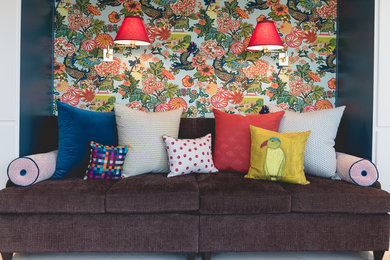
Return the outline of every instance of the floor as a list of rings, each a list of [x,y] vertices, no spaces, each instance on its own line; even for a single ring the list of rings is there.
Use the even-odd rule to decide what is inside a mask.
[[[314,253],[308,252],[284,252],[282,253],[220,253],[211,255],[213,260],[327,260],[331,259],[340,260],[374,260],[371,252],[323,252],[318,252]],[[119,254],[111,253],[73,253],[63,254],[15,254],[13,259],[18,260],[186,260],[186,254],[170,254],[130,253],[131,254],[123,253]],[[390,256],[389,252],[386,252],[384,259],[390,260]],[[195,260],[200,260],[199,255]]]

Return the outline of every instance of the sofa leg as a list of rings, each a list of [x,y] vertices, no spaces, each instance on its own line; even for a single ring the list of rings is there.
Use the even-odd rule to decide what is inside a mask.
[[[187,260],[195,260],[196,254],[197,253],[187,253]]]
[[[205,253],[201,253],[202,260],[211,260],[211,252],[203,252]]]
[[[12,260],[13,254],[14,253],[6,253],[2,252],[1,255],[3,260]]]
[[[373,251],[374,256],[374,260],[382,260],[384,255],[385,251]]]

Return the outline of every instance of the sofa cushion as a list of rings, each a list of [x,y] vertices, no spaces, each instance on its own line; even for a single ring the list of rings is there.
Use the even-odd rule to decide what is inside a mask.
[[[84,180],[76,178],[61,180],[48,180],[26,187],[16,187],[18,186],[9,187],[0,191],[0,213],[67,213],[71,214],[78,213],[104,213],[105,193],[115,181],[111,180],[100,180],[94,179]]]
[[[388,192],[372,187],[361,187],[347,182],[311,176],[306,176],[311,183],[305,186],[293,184],[285,184],[284,187],[287,192],[291,195],[291,211],[294,212],[317,213],[326,213],[330,212],[337,213],[356,213],[360,214],[371,213],[385,213],[390,211],[390,195]]]
[[[199,207],[199,199],[198,186],[195,177],[191,175],[180,176],[175,178],[167,178],[165,174],[149,173],[123,179],[114,184],[107,193],[106,198],[106,211],[112,213],[138,213],[175,212],[198,211]]]
[[[200,198],[200,213],[205,214],[250,214],[273,213],[285,213],[290,212],[290,195],[283,189],[279,183],[261,180],[256,180],[244,178],[243,175],[229,172],[220,172],[215,174],[210,174],[200,175],[198,179]]]

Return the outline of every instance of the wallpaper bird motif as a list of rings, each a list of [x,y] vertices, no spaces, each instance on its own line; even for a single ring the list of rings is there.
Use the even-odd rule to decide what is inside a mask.
[[[231,113],[251,114],[259,112],[263,104],[273,104],[283,108],[304,112],[334,107],[336,83],[336,59],[335,55],[336,39],[337,0],[165,0],[57,0],[55,8],[54,71],[53,98],[80,108],[98,111],[109,111],[117,103],[145,111],[165,111],[182,107],[185,112],[183,117],[211,117],[213,107]],[[264,19],[274,21],[289,55],[289,67],[279,67],[278,54],[245,51],[257,21]],[[113,45],[113,41],[123,19],[129,15],[141,16],[152,45],[134,48],[114,48],[114,62],[103,62],[103,49]]]

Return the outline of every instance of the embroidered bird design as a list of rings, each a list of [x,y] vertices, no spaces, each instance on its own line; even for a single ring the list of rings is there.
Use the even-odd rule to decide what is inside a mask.
[[[273,137],[260,144],[262,149],[265,145],[267,147],[264,168],[265,173],[270,179],[275,181],[283,176],[284,169],[285,167],[286,157],[284,152],[282,148],[280,147],[281,143],[280,139]]]

